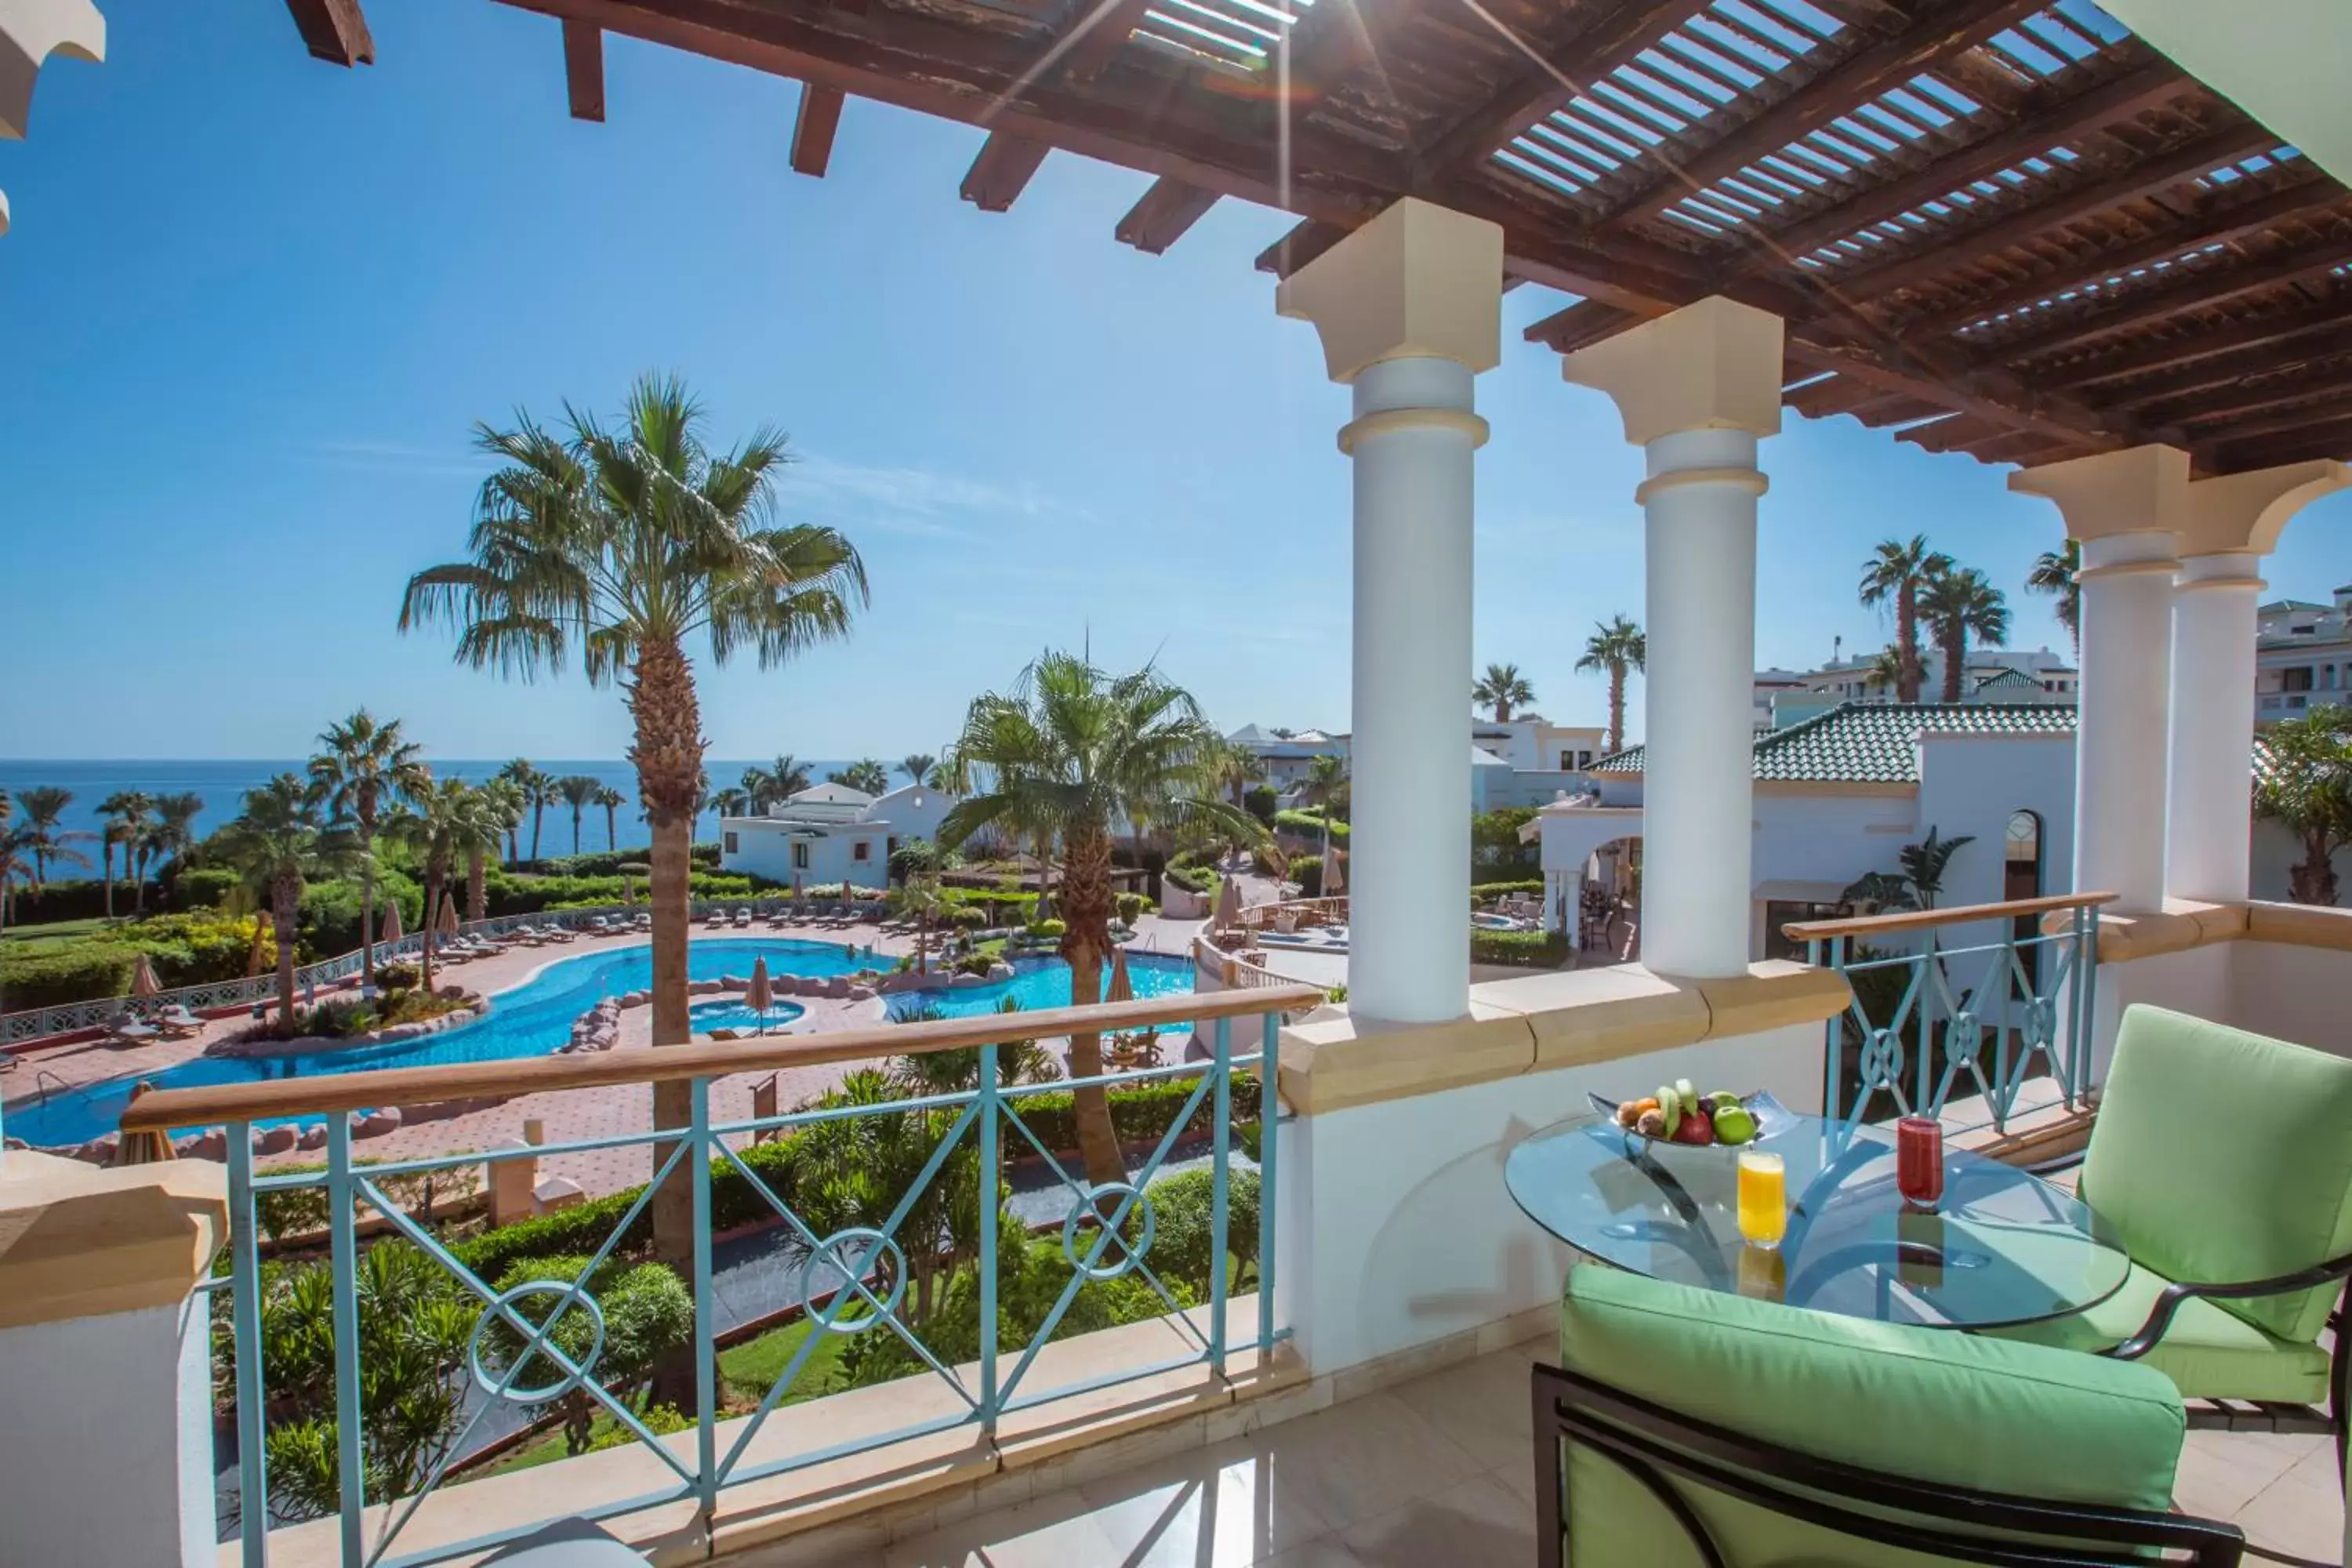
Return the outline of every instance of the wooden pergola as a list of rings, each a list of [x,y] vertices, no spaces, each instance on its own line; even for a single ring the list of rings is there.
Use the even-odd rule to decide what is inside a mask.
[[[1302,219],[1257,265],[1285,276],[1405,195],[1497,222],[1506,232],[1507,275],[1581,296],[1527,335],[1565,353],[1715,293],[1771,310],[1788,321],[1787,404],[1808,416],[1844,414],[1927,449],[2032,464],[2155,442],[2185,447],[2208,475],[2352,454],[2352,205],[2342,184],[2083,0],[501,0],[558,18],[572,114],[604,118],[603,34],[664,44],[803,82],[788,158],[801,174],[823,175],[848,95],[981,125],[989,134],[961,190],[984,211],[1007,210],[1053,148],[1137,169],[1156,181],[1113,228],[1117,240],[1158,254],[1223,197],[1264,204]],[[312,55],[348,66],[374,58],[359,0],[288,0]]]

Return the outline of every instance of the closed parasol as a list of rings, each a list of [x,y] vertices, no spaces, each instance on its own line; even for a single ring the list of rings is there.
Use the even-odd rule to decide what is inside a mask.
[[[121,1166],[173,1160],[175,1155],[168,1132],[158,1128],[121,1133],[115,1153],[115,1163]],[[155,1087],[152,1082],[142,1080],[133,1088],[130,1103],[134,1104]]]
[[[460,926],[457,906],[454,892],[446,892],[441,904],[436,928],[441,936],[453,936],[458,933]]]
[[[1326,897],[1335,896],[1344,890],[1346,881],[1342,866],[1343,853],[1335,847],[1325,858],[1321,892]]]
[[[405,933],[403,927],[397,901],[387,904],[381,929],[380,942],[387,947],[396,944],[404,939]]]
[[[137,956],[131,983],[130,995],[139,998],[152,997],[158,994],[162,989],[152,966],[150,955],[142,952]]]
[[[1214,913],[1214,924],[1219,929],[1228,929],[1239,922],[1242,911],[1241,895],[1237,878],[1228,877],[1222,881]]]
[[[1121,1003],[1134,1000],[1134,993],[1123,946],[1113,950],[1109,977],[1105,997],[1106,1003]]]
[[[774,1003],[773,990],[764,955],[756,958],[746,993],[746,1003],[760,1017],[760,1031],[764,1034],[768,1014]]]

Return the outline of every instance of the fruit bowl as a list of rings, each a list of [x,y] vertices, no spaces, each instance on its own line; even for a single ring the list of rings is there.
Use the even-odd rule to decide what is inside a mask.
[[[1697,1091],[1686,1079],[1637,1100],[1620,1102],[1591,1093],[1591,1103],[1608,1121],[1592,1131],[1602,1135],[1622,1134],[1630,1151],[1655,1143],[1682,1147],[1735,1150],[1754,1144],[1795,1126],[1797,1119],[1767,1092]]]

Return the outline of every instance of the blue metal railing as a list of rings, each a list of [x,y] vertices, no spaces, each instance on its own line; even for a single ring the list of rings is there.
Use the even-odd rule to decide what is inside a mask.
[[[1071,1080],[1003,1081],[1002,1047],[964,1018],[827,1037],[674,1048],[639,1058],[638,1073],[688,1085],[688,1123],[642,1133],[425,1159],[362,1163],[353,1159],[350,1091],[333,1079],[163,1092],[141,1103],[142,1124],[226,1123],[231,1225],[226,1353],[236,1438],[238,1504],[233,1529],[247,1568],[268,1563],[272,1523],[333,1514],[344,1568],[395,1568],[489,1549],[547,1521],[470,1539],[400,1551],[415,1514],[474,1449],[478,1429],[580,1400],[662,1461],[667,1486],[650,1496],[577,1500],[572,1511],[594,1519],[691,1498],[707,1521],[726,1488],[961,1426],[992,1435],[1003,1415],[1055,1399],[1198,1363],[1221,1375],[1235,1345],[1268,1352],[1285,1334],[1275,1316],[1276,1142],[1273,1124],[1282,1009],[1312,1007],[1320,991],[1296,987],[1024,1014],[1003,1021],[1029,1038],[1201,1020],[1196,1058]],[[393,1178],[633,1145],[650,1146],[653,1178],[615,1219],[583,1265],[566,1256],[562,1278],[502,1279],[386,1195]],[[415,1486],[387,1486],[383,1432],[363,1406],[382,1325],[363,1322],[363,1269],[371,1247],[410,1247],[430,1261],[472,1321],[440,1331],[465,1350],[433,1374],[454,1403]],[[612,1322],[596,1286],[608,1264],[646,1248],[642,1221],[669,1180],[691,1186],[690,1334],[693,1452],[668,1442],[634,1397],[645,1370],[599,1377]],[[807,1332],[747,1416],[722,1411],[713,1241],[715,1174],[780,1231]],[[262,1261],[263,1205],[277,1193],[325,1194],[330,1276],[331,1476],[312,1462],[306,1486],[272,1475],[273,1436],[289,1418],[288,1330],[270,1316],[293,1289],[287,1265]],[[916,1375],[939,1379],[957,1395],[944,1416],[812,1451],[753,1455],[753,1441],[827,1348],[875,1334],[895,1338]],[[752,1152],[762,1142],[861,1132],[889,1118],[932,1146],[901,1190],[875,1194],[856,1223],[837,1223]],[[713,1080],[781,1066],[973,1050],[964,1086],[926,1093],[908,1073],[889,1100],[845,1093],[775,1116],[722,1121],[711,1112]],[[1066,1386],[1037,1387],[1040,1356],[1090,1283],[1133,1279],[1156,1296],[1184,1352]],[[1122,1181],[1092,1183],[1034,1122],[1039,1097],[1148,1084],[1189,1085],[1161,1133]],[[1150,1186],[1181,1146],[1204,1145],[1211,1198],[1205,1301],[1158,1266],[1152,1246],[1161,1226]],[[1024,1344],[999,1346],[1003,1226],[1031,1261],[1057,1244],[1066,1277]],[[963,1363],[933,1348],[909,1288],[918,1264],[950,1260],[934,1305],[959,1281],[977,1299],[978,1356]],[[1231,1258],[1236,1084],[1251,1088],[1261,1110],[1255,1257]],[[253,1122],[317,1110],[329,1112],[326,1168],[266,1173],[255,1168]],[[1036,1238],[1005,1203],[1008,1154],[1034,1160],[1067,1215]],[[403,1100],[470,1097],[506,1063],[404,1073]],[[614,1082],[610,1058],[536,1062],[535,1090]],[[1244,1262],[1255,1274],[1255,1321],[1230,1323],[1231,1268]],[[958,1253],[947,1211],[986,1192],[976,1205],[976,1244]],[[1255,1047],[1236,1050],[1234,1019],[1256,1025]],[[586,1342],[558,1330],[575,1312],[587,1321]],[[379,1239],[362,1244],[362,1209],[378,1216]]]
[[[1824,1024],[1823,1113],[1848,1135],[1861,1123],[1902,1114],[1943,1118],[1956,1096],[1982,1100],[1988,1126],[2004,1131],[2028,1083],[2045,1079],[2069,1110],[2084,1105],[2093,1087],[2091,1045],[2095,1004],[2097,909],[2115,896],[2090,894],[1788,925],[1783,933],[1806,943],[1808,963],[1843,973],[1854,994],[1847,1010]],[[1954,928],[1990,924],[1999,931],[1995,940],[1947,942]]]

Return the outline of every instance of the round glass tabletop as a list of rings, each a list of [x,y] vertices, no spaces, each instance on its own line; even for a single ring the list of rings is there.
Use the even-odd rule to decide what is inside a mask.
[[[1512,1197],[1533,1220],[1579,1251],[1629,1270],[1688,1286],[1754,1296],[1852,1317],[1923,1326],[1980,1329],[2040,1321],[2085,1310],[2122,1289],[2130,1261],[2108,1224],[2068,1193],[1998,1161],[1947,1147],[1944,1197],[1934,1212],[1912,1211],[1897,1194],[1893,1134],[1865,1126],[1843,1142],[1830,1123],[1803,1115],[1753,1145],[1782,1155],[1790,1208],[1785,1237],[1776,1250],[1744,1242],[1737,1222],[1737,1151],[1659,1143],[1627,1135],[1610,1118],[1592,1113],[1534,1132],[1510,1151],[1504,1173]]]

